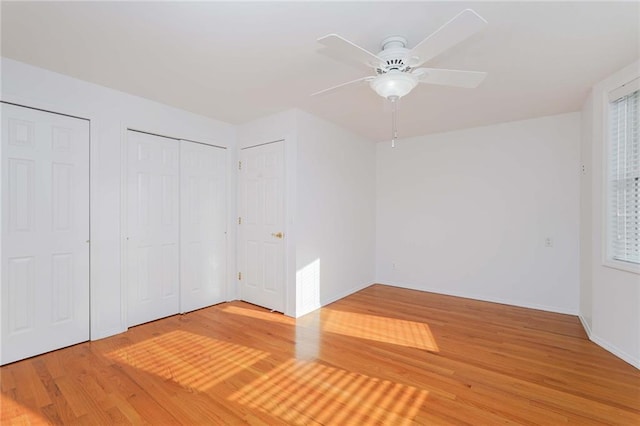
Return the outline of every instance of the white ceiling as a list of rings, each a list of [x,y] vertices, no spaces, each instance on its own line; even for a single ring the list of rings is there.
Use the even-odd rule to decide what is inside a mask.
[[[391,119],[382,99],[365,85],[311,99],[310,93],[370,74],[370,70],[341,63],[321,53],[316,38],[334,32],[376,53],[383,37],[396,34],[408,37],[410,48],[465,8],[472,8],[489,22],[487,29],[426,64],[435,67],[487,71],[489,75],[478,90],[421,85],[402,100],[399,121],[399,137],[405,137],[579,110],[593,84],[640,57],[640,2],[468,2],[213,2],[91,2],[1,2],[2,56],[4,56],[234,124],[295,107],[325,118],[376,141],[390,138]]]

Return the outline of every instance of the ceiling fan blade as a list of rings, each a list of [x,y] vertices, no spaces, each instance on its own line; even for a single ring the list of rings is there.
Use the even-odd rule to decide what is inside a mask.
[[[465,9],[429,36],[419,43],[408,52],[406,57],[411,67],[416,67],[428,61],[443,52],[468,38],[483,29],[487,22],[474,11],[470,9]]]
[[[350,85],[360,82],[369,81],[373,80],[375,77],[371,76],[368,76],[340,84],[311,94],[310,96],[316,96],[328,93],[333,91],[344,87]]]
[[[486,72],[468,71],[442,69],[424,68],[420,68],[413,71],[413,74],[417,75],[419,83],[426,83],[430,84],[469,88],[475,88],[483,81],[487,74]]]
[[[378,67],[383,60],[374,54],[363,48],[336,34],[329,34],[318,39],[317,41],[327,47],[331,52],[333,57],[344,60],[351,61],[355,60],[371,67]]]

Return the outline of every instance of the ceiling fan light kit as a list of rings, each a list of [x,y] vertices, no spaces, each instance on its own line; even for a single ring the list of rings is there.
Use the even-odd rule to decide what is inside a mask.
[[[388,99],[392,97],[400,98],[406,95],[414,89],[418,83],[418,80],[415,75],[408,73],[393,70],[381,75],[380,75],[370,82],[371,87],[378,95]]]
[[[357,83],[368,81],[370,86],[378,95],[390,100],[392,104],[392,146],[394,146],[397,135],[397,101],[408,94],[420,83],[469,88],[476,88],[487,74],[482,72],[424,68],[416,68],[452,47],[467,39],[484,28],[487,22],[471,9],[467,8],[411,49],[407,49],[407,39],[401,36],[391,36],[382,40],[380,53],[374,54],[334,33],[317,39],[331,51],[334,57],[349,59],[354,59],[375,70],[376,76],[368,76],[332,87],[313,94],[312,97]]]

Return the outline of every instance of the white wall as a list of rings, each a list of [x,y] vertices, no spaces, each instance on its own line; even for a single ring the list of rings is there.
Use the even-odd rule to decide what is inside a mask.
[[[285,143],[287,242],[288,315],[298,316],[375,282],[506,303],[580,315],[593,340],[635,366],[640,366],[640,276],[602,265],[602,218],[603,98],[608,91],[640,74],[638,61],[595,86],[582,111],[582,120],[574,113],[401,140],[393,150],[388,143],[373,144],[334,125],[295,109],[237,127],[238,147],[282,139]],[[126,127],[229,148],[228,299],[236,298],[235,228],[236,130],[233,126],[103,87],[3,58],[1,100],[91,119],[91,335],[93,340],[126,330],[126,318],[122,306],[121,255],[122,145]],[[552,237],[553,247],[545,247],[545,237]],[[579,160],[586,166],[580,179]]]
[[[393,150],[388,143],[379,143],[377,154],[377,260],[376,277],[378,282],[435,292],[572,314],[578,312],[579,232],[579,155],[580,117],[578,113],[565,114],[401,140]],[[546,237],[551,237],[553,247],[545,247]]]
[[[1,67],[2,75],[1,100],[90,119],[91,181],[91,339],[97,339],[127,330],[125,312],[122,308],[123,296],[122,279],[121,223],[122,175],[122,147],[127,127],[168,136],[228,147],[229,170],[233,172],[235,161],[235,130],[230,125],[110,89],[14,61],[3,57]],[[232,224],[235,217],[235,203],[229,203],[228,270],[231,277],[235,272],[235,228]],[[229,172],[228,192],[235,195],[235,173]]]
[[[375,221],[376,173],[375,166],[376,144],[329,122],[303,112],[298,112],[297,200],[297,241],[296,254],[297,290],[297,316],[302,315],[370,285],[374,283],[375,259]]]
[[[603,264],[603,218],[604,206],[603,193],[605,138],[604,120],[606,109],[608,92],[635,78],[640,76],[640,61],[637,61],[594,86],[591,94],[583,107],[583,125],[582,156],[586,164],[587,175],[582,179],[582,189],[581,218],[585,225],[581,229],[581,251],[583,258],[581,281],[582,296],[580,310],[580,315],[583,321],[590,329],[590,339],[640,369],[640,274],[612,268]]]

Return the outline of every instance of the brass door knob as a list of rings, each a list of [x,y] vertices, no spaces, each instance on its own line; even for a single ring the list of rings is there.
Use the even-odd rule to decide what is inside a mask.
[[[279,233],[273,233],[271,234],[272,236],[277,238],[282,239],[284,235],[282,232],[277,232]]]

